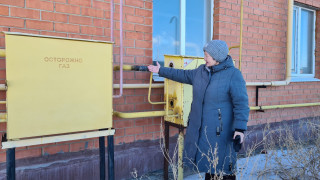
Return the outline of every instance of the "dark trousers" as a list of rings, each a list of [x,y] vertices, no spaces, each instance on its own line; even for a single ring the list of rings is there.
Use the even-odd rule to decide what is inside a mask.
[[[213,174],[206,173],[205,178],[205,180],[216,180],[215,177],[215,175]],[[224,177],[223,175],[223,180],[236,180],[236,176],[234,175],[225,175]]]

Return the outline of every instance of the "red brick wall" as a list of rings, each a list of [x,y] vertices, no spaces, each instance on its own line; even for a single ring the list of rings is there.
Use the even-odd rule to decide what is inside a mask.
[[[287,13],[287,0],[244,0],[243,33],[242,68],[243,75],[247,82],[266,82],[284,80],[286,73],[286,51]],[[320,102],[320,82],[294,82],[287,86],[269,87],[259,90],[259,105],[275,105],[316,102]],[[214,0],[214,38],[221,39],[227,41],[229,45],[239,45],[240,39],[240,0]],[[292,108],[273,110],[266,110],[264,113],[260,112],[251,111],[250,116],[249,125],[253,125],[261,123],[282,121],[307,117],[320,116],[319,107],[306,107],[304,108]],[[319,39],[319,18],[319,14],[317,11],[316,30],[316,77],[320,78]],[[255,106],[256,94],[255,87],[247,87],[250,100],[250,106]],[[297,1],[309,5],[320,9],[320,2],[315,0],[308,1]],[[235,49],[230,52],[238,64],[239,54],[239,50]]]
[[[22,32],[27,33],[75,38],[89,39],[110,41],[110,0],[0,0],[0,31]],[[124,0],[123,13],[123,24],[124,64],[151,64],[152,60],[152,0]],[[118,144],[148,139],[159,139],[161,118],[125,119],[114,118],[114,127],[116,128],[115,143]],[[79,140],[74,141],[19,148],[16,149],[16,159],[20,158],[33,157],[64,152],[73,152],[88,149],[98,148],[98,138]],[[161,106],[149,105],[146,95],[148,91],[145,89],[129,90],[125,89],[123,98],[114,99],[114,110],[126,112],[153,110],[163,109]],[[115,43],[114,50],[115,64],[119,64],[120,14],[119,0],[115,0],[114,11],[114,37]],[[124,72],[124,83],[148,83],[150,73],[131,72]],[[5,78],[5,58],[0,58],[0,83],[4,84]],[[154,89],[151,98],[155,101],[161,101],[163,98],[163,90],[158,89]],[[5,49],[5,40],[3,34],[0,35],[0,49]],[[0,150],[0,162],[4,162],[6,157],[4,150]],[[0,130],[2,134],[6,132],[6,123],[0,123]],[[0,100],[6,100],[6,92],[0,91]],[[114,83],[118,83],[119,79],[119,73],[114,73]],[[0,105],[0,111],[5,113],[5,105]],[[119,94],[116,89],[115,94]]]
[[[22,32],[45,35],[51,35],[65,37],[102,40],[110,41],[110,1],[104,0],[0,0],[0,31]],[[244,0],[244,14],[242,70],[247,82],[281,80],[285,79],[286,46],[287,0]],[[124,30],[124,64],[150,64],[152,60],[152,0],[124,0],[123,26]],[[320,82],[304,82],[302,83],[292,83],[287,86],[260,88],[259,105],[271,105],[316,102],[320,102]],[[227,0],[221,1],[215,0],[214,19],[214,38],[226,40],[230,46],[239,44],[240,38],[240,0]],[[114,117],[114,128],[116,128],[115,143],[120,144],[143,140],[154,140],[159,138],[161,118],[122,119]],[[33,157],[64,152],[70,152],[98,148],[98,138],[84,140],[17,148],[16,153],[17,158]],[[250,112],[249,125],[268,122],[275,122],[283,120],[297,119],[305,117],[319,116],[319,109],[314,107],[268,110],[264,112]],[[163,109],[162,105],[150,105],[147,100],[147,89],[124,89],[124,96],[114,100],[114,111],[131,112]],[[115,0],[114,33],[115,46],[114,51],[115,65],[119,64],[119,27],[119,0]],[[148,83],[150,74],[145,72],[124,72],[124,83]],[[318,55],[319,43],[319,22],[317,18],[316,41],[316,76],[320,78],[320,60]],[[152,101],[163,101],[163,89],[153,89],[151,97]],[[5,59],[0,57],[0,83],[4,83],[5,77]],[[250,99],[250,106],[255,106],[255,87],[247,87]],[[320,8],[320,4],[315,0],[301,2]],[[0,35],[0,48],[3,50],[5,41],[3,35]],[[239,54],[237,49],[231,51],[231,55],[237,60]],[[1,134],[6,132],[6,123],[0,123]],[[119,83],[119,73],[114,72],[114,84]],[[0,162],[5,161],[5,151],[0,150]],[[6,94],[1,90],[0,100],[5,100]],[[0,111],[5,113],[5,105],[0,105]],[[177,131],[173,128],[170,135],[174,135]],[[120,93],[116,89],[115,94]]]

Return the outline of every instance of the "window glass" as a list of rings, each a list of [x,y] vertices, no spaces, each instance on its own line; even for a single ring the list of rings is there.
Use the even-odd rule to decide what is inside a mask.
[[[295,8],[293,11],[293,26],[292,41],[292,58],[293,60],[291,66],[292,73],[296,74],[296,60],[295,62],[296,56],[295,56],[296,54],[296,48],[297,50],[296,45],[296,22],[297,20],[296,15],[297,11]]]
[[[154,0],[153,3],[153,61],[164,61],[164,54],[171,54],[175,55],[179,54],[179,39],[180,34],[179,30],[180,16],[179,18],[180,12],[180,0]]]
[[[187,0],[186,5],[186,36],[185,51],[186,55],[192,56],[203,57],[203,52],[202,48],[206,41],[205,26],[204,22],[205,18],[205,2],[200,0]],[[210,24],[210,22],[207,23]]]
[[[153,64],[156,60],[163,66],[164,55],[181,55],[203,57],[203,52],[202,48],[207,41],[211,40],[212,32],[212,24],[213,2],[206,0],[153,0]],[[163,79],[156,74],[152,77],[156,81],[163,81]],[[184,18],[180,18],[180,14],[184,14]]]
[[[164,59],[163,54],[176,55],[181,55],[180,48],[182,52],[186,53],[182,55],[203,57],[203,46],[207,41],[211,39],[212,32],[209,32],[208,29],[211,29],[212,21],[211,23],[212,13],[210,9],[211,5],[211,1],[201,0],[154,0],[153,3],[153,61],[163,61]],[[180,12],[184,12],[185,16],[185,22],[181,22]],[[181,35],[185,38],[185,42],[180,42]],[[186,7],[185,8],[181,7],[181,2],[184,2]]]
[[[313,12],[302,9],[301,12],[300,39],[300,74],[312,74],[313,66],[313,31],[314,27],[313,26],[314,22],[313,17]]]
[[[315,47],[314,49],[315,43],[315,11],[310,9],[303,8],[295,5],[293,12],[293,22],[292,29],[293,27],[292,44],[292,67],[291,65],[292,73],[293,77],[307,77],[314,78],[314,69],[315,53],[314,55]]]

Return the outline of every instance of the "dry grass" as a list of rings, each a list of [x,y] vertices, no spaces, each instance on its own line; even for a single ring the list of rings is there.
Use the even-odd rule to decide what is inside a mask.
[[[268,177],[273,176],[279,179],[290,180],[308,179],[309,180],[320,180],[320,120],[315,118],[311,119],[306,119],[302,120],[298,123],[284,122],[275,128],[275,127],[268,124],[263,125],[262,134],[256,136],[258,138],[252,138],[253,135],[251,131],[246,132],[246,136],[255,141],[250,143],[246,141],[247,145],[244,153],[245,159],[244,163],[238,166],[237,179],[269,179]],[[172,171],[173,177],[174,180],[178,180],[178,142],[172,153],[167,152],[164,148],[163,127],[161,127],[160,149],[167,160]],[[198,151],[202,154],[202,158],[206,158],[214,170],[217,166],[218,160],[217,154],[219,149],[216,143],[214,147],[210,145],[209,151],[205,152]],[[203,173],[199,172],[198,165],[190,160],[190,162],[193,166],[194,173],[197,174],[199,179],[204,179]],[[214,177],[214,180],[222,179],[223,172],[216,172],[209,172],[207,173],[220,175]],[[251,158],[262,153],[264,153],[263,160],[256,158]],[[135,172],[132,176],[136,179],[140,179]],[[148,179],[145,175],[143,179]]]
[[[178,152],[179,138],[174,148],[172,155],[171,156],[168,148],[168,151],[165,147],[164,129],[162,125],[163,123],[161,120],[160,131],[160,140],[159,142],[162,153],[169,165],[169,167],[172,171],[173,179],[176,180],[178,179],[178,170],[179,166],[178,159]]]
[[[320,131],[319,120],[314,120],[302,121],[298,124],[298,128],[285,124],[281,126],[276,130],[271,133],[269,137],[264,140],[264,149],[268,152],[267,157],[270,163],[266,163],[266,168],[261,171],[260,174],[261,176],[267,173],[272,173],[278,175],[282,179],[320,179]]]

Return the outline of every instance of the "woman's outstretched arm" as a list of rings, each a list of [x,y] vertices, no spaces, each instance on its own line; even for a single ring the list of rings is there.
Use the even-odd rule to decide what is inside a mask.
[[[192,85],[193,81],[196,71],[196,69],[192,70],[186,70],[170,68],[165,67],[161,67],[159,63],[157,61],[157,66],[151,65],[148,66],[149,71],[154,73],[158,73],[161,77],[164,77],[171,80]]]

